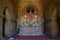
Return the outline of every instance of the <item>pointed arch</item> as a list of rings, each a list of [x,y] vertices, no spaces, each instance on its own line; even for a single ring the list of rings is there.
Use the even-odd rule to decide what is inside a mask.
[[[3,22],[3,37],[5,37],[5,26],[6,18],[5,20],[6,13],[5,15],[6,9],[8,7],[5,7],[3,11],[3,17],[4,15]]]

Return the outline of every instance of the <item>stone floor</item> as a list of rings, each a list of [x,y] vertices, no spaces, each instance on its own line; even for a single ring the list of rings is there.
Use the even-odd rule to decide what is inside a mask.
[[[0,36],[0,40],[8,40],[4,38]]]

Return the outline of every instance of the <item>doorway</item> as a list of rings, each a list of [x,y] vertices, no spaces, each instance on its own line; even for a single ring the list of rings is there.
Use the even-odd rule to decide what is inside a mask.
[[[6,8],[5,6],[3,13],[3,17],[4,15],[3,20],[3,35],[2,33],[3,37],[5,37],[5,29],[6,17],[5,18],[6,14],[5,16]]]
[[[58,36],[60,36],[60,12],[58,8],[57,13],[57,19],[58,31]]]

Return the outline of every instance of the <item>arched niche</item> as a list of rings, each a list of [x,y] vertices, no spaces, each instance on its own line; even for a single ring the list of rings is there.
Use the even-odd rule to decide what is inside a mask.
[[[6,7],[5,6],[3,13],[4,18],[3,19],[3,36],[5,37],[9,37],[13,35],[13,28],[14,30],[13,25],[14,27],[13,23],[14,25],[12,18],[11,20],[10,10]]]
[[[50,35],[53,37],[57,37],[58,33],[57,21],[55,20],[57,20],[56,15],[57,17],[57,10],[55,6],[53,6],[51,13],[53,14],[50,14],[51,19],[50,17],[49,20],[47,22],[48,25],[46,25],[48,30],[45,31],[49,31],[47,32],[49,36]]]
[[[60,7],[59,9],[60,6],[58,4],[56,8],[57,9],[56,20],[57,18],[56,22],[57,20],[56,24],[57,22],[58,32],[58,37],[60,37]]]
[[[17,26],[20,32],[19,35],[24,35],[27,36],[27,35],[25,35],[25,34],[28,34],[28,31],[24,34],[24,31],[22,31],[20,30],[20,23],[21,21],[20,20],[24,15],[29,15],[28,17],[31,16],[31,15],[28,14],[32,14],[32,15],[39,15],[39,18],[41,18],[41,20],[38,20],[41,21],[41,24],[42,23],[44,18],[43,17],[42,9],[40,10],[40,7],[35,5],[37,5],[32,3],[31,5],[30,3],[24,4],[24,5],[20,5],[20,7],[18,8],[18,23]],[[36,35],[42,35],[43,34],[43,31],[44,29],[43,26],[44,24],[42,24],[42,27],[41,30],[39,29],[39,32],[41,32],[42,34],[36,34]],[[23,27],[23,30],[24,30],[24,28],[29,28],[29,27]],[[27,12],[27,9],[29,9],[30,12]],[[28,36],[30,36],[30,35],[33,36],[33,34],[32,35],[30,34]],[[35,33],[39,33],[34,31]],[[34,10],[34,12],[31,11]],[[20,33],[22,33],[22,34],[20,34]],[[30,26],[30,23],[29,26]],[[33,27],[30,27],[33,28]],[[23,21],[24,19],[22,21]],[[31,24],[31,25],[33,25]],[[42,5],[41,5],[42,6]],[[31,13],[30,12],[31,12]],[[22,27],[21,27],[22,28]],[[43,28],[43,29],[42,29]],[[37,29],[38,30],[38,29]]]
[[[44,14],[44,24],[45,30],[44,28],[45,32],[43,32],[47,35],[51,35],[53,37],[57,37],[58,29],[57,25],[57,21],[55,20],[57,20],[56,15],[57,17],[57,10],[55,5],[54,4],[54,3],[50,5],[47,10],[43,10],[45,11]]]
[[[57,14],[57,9],[58,8],[54,7],[52,13],[52,21],[51,26],[52,24],[51,29],[51,34],[53,37],[57,37],[58,35],[58,29],[57,20],[57,16],[56,18]]]
[[[32,3],[30,4],[30,2],[25,4],[22,3],[21,5],[18,5],[18,20],[17,21],[18,21],[18,24],[17,25],[19,25],[19,18],[20,18],[20,16],[22,16],[23,14],[27,14],[26,10],[28,7],[31,7],[35,9],[35,14],[36,12],[39,13],[39,14],[44,21],[44,18],[43,18],[43,10],[42,10],[42,7],[39,7],[40,5],[36,6],[36,4]],[[23,5],[22,4],[23,4]],[[42,6],[42,5],[41,5]],[[41,8],[41,9],[40,8]]]

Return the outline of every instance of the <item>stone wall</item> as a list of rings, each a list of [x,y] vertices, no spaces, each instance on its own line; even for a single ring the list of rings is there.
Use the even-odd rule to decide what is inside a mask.
[[[55,3],[56,0],[44,0],[42,1],[43,5],[43,10],[44,8],[43,12],[44,10],[43,14],[44,12],[44,17],[45,21],[44,19],[45,23],[44,22],[45,25],[45,29],[46,27],[45,32],[45,33],[54,37],[56,37],[58,34],[58,28],[56,20],[56,16],[57,12],[56,8]],[[48,31],[47,32],[47,30],[48,30]]]
[[[9,12],[7,17],[8,19],[6,19],[8,21],[7,24],[8,26],[4,26],[5,27],[7,28],[7,30],[9,30],[9,27],[12,32],[15,26],[16,27],[16,18],[17,16],[16,13],[18,12],[16,11],[17,9],[16,9],[16,6],[11,3],[10,0],[0,0],[0,34],[2,36],[2,33],[3,33],[2,31],[4,31],[2,30],[3,29],[3,18],[5,18],[5,15],[3,15],[4,10],[6,6]],[[5,31],[8,32],[8,31]],[[16,10],[15,9],[16,9]],[[12,28],[12,29],[11,29]],[[11,33],[11,32],[10,32]]]
[[[9,18],[9,20],[7,19],[9,21],[9,23],[6,23],[10,25],[8,28],[10,27],[13,29],[16,27],[17,24],[16,24],[16,21],[18,17],[17,16],[20,15],[20,12],[21,10],[20,10],[20,5],[21,7],[24,6],[26,4],[22,5],[22,4],[20,4],[20,0],[17,0],[17,1],[16,0],[14,1],[14,0],[0,0],[0,34],[2,36],[2,32],[3,30],[2,29],[3,28],[3,18],[4,18],[4,15],[3,15],[4,9],[5,7],[7,7],[9,11],[9,14],[8,15],[10,16],[8,18]],[[38,9],[42,5],[43,8],[41,10],[39,9],[40,11],[43,11],[45,22],[47,21],[47,23],[44,24],[46,25],[46,29],[45,28],[47,34],[49,35],[50,34],[50,35],[57,36],[55,34],[57,34],[57,26],[54,27],[55,24],[54,24],[56,21],[53,21],[53,18],[55,18],[55,16],[56,14],[54,15],[54,13],[53,10],[55,7],[54,6],[55,4],[54,4],[55,0],[43,0],[41,5],[40,4],[41,1],[38,2],[38,3],[36,3],[36,4],[33,2],[31,2],[38,6],[39,5]],[[59,4],[58,0],[57,0],[57,3]],[[10,30],[12,31],[11,29]],[[39,4],[37,5],[37,4]],[[47,31],[47,30],[49,30]],[[38,0],[37,0],[38,1]],[[22,5],[22,6],[21,5]],[[18,14],[19,13],[19,14]],[[56,19],[55,20],[56,20]],[[52,29],[51,29],[52,28]],[[50,30],[49,29],[50,29]],[[53,30],[54,29],[54,30]],[[53,31],[52,31],[53,30]],[[56,31],[56,32],[55,31]],[[52,32],[52,33],[51,33]]]

